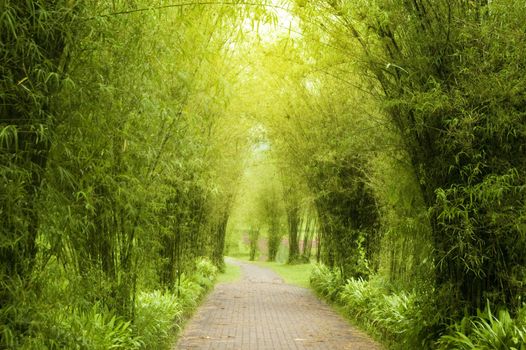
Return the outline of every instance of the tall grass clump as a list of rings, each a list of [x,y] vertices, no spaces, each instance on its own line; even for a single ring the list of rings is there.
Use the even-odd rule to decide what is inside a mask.
[[[311,275],[310,280],[310,284],[318,294],[327,299],[331,301],[337,301],[340,293],[343,287],[343,280],[340,274],[336,271],[332,270],[326,266],[322,264],[316,264],[313,269]]]
[[[213,286],[217,275],[218,269],[209,259],[203,258],[198,258],[195,264],[195,269],[194,273],[187,276],[183,274],[175,286],[173,291],[167,291],[163,292],[158,290],[151,292],[140,293],[136,303],[136,318],[134,324],[137,336],[141,343],[141,349],[159,349],[168,348],[171,343],[174,334],[180,331],[185,320],[199,304],[199,302],[202,298]]]
[[[91,308],[85,309],[77,307],[50,308],[34,309],[26,305],[24,309],[17,310],[18,322],[24,317],[30,321],[24,334],[18,334],[7,328],[2,329],[4,341],[8,349],[40,350],[41,349],[90,349],[98,350],[113,349],[140,349],[142,344],[138,338],[134,336],[131,322],[115,315],[112,311],[96,303]]]
[[[178,328],[182,319],[184,305],[178,297],[172,293],[157,290],[150,292],[145,292],[139,293],[136,303],[136,316],[134,326],[139,339],[142,345],[141,349],[157,349],[163,346],[167,346],[172,335]]]
[[[477,316],[466,316],[462,321],[451,326],[449,334],[442,336],[437,343],[437,349],[449,349],[470,350],[474,349],[481,350],[492,349],[503,350],[507,349],[522,350],[526,349],[526,305],[521,308],[515,318],[511,317],[509,312],[505,309],[499,310],[496,314],[492,313],[489,303],[483,312],[479,311]]]
[[[352,278],[345,281],[341,279],[339,273],[321,265],[316,265],[311,276],[311,285],[318,294],[341,307],[347,316],[389,345],[392,349],[417,349],[430,347],[436,334],[435,328],[438,321],[435,317],[431,316],[436,314],[433,310],[434,302],[426,298],[424,294],[403,291],[393,292],[384,280],[376,279],[366,280],[359,278]]]

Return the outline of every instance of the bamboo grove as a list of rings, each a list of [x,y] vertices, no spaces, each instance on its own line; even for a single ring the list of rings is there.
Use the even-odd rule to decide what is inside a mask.
[[[229,207],[247,143],[240,121],[237,133],[227,129],[232,66],[218,57],[219,51],[228,54],[228,42],[223,39],[238,34],[234,21],[245,10],[229,6],[206,11],[203,7],[183,6],[154,11],[148,2],[106,1],[1,1],[1,111],[0,252],[2,348],[61,348],[74,346],[55,333],[53,323],[44,327],[50,306],[67,315],[88,313],[92,305],[98,305],[96,312],[113,314],[125,320],[135,320],[139,292],[157,289],[175,291],[196,268],[197,257],[209,257],[218,267],[223,265],[223,245]],[[112,345],[87,344],[86,348],[108,348]],[[38,344],[38,337],[52,338]],[[213,175],[221,170],[221,178]]]
[[[526,109],[526,40],[526,5],[519,1],[451,0],[347,0],[225,2],[121,0],[0,1],[0,8],[0,348],[44,349],[77,348],[161,348],[153,339],[170,327],[174,317],[148,322],[161,314],[180,315],[176,299],[192,305],[199,284],[210,286],[206,276],[223,267],[223,254],[234,253],[245,239],[252,260],[257,258],[260,239],[266,239],[268,260],[284,259],[289,263],[320,262],[311,279],[314,290],[343,306],[348,313],[393,348],[496,348],[492,345],[523,349],[526,338],[526,309],[523,303],[526,279]],[[505,324],[492,343],[476,328],[484,324]],[[113,335],[80,342],[69,334],[99,334],[104,327]]]

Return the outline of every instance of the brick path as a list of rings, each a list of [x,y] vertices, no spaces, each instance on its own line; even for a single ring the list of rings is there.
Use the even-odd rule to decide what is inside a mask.
[[[271,270],[235,260],[227,261],[242,267],[243,278],[237,282],[218,284],[186,327],[175,349],[185,350],[189,349],[240,350],[321,349],[333,350],[348,349],[358,350],[373,349],[382,349],[379,345],[373,342],[367,335],[351,326],[325,304],[317,299],[312,292],[306,289],[286,284]]]

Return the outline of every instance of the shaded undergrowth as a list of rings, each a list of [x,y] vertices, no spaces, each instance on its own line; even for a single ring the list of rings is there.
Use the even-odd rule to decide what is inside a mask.
[[[54,284],[43,286],[38,295],[34,292],[19,293],[16,304],[12,307],[2,309],[2,317],[10,317],[17,329],[8,328],[5,324],[0,331],[4,340],[11,348],[22,349],[93,349],[97,350],[118,349],[168,349],[173,342],[175,336],[196,308],[204,295],[213,287],[218,270],[209,260],[201,259],[196,263],[196,270],[192,275],[181,275],[181,280],[171,291],[165,290],[139,291],[134,306],[134,318],[130,320],[120,316],[103,304],[103,300],[93,303],[80,295],[82,287],[63,278]]]
[[[379,279],[342,279],[339,273],[323,265],[314,265],[310,281],[311,285],[318,295],[339,308],[343,314],[383,342],[388,348],[399,349],[526,349],[526,308],[524,307],[513,317],[504,308],[493,314],[489,304],[475,316],[467,316],[457,323],[448,319],[438,300],[431,299],[431,293],[399,291],[392,290],[387,283]]]

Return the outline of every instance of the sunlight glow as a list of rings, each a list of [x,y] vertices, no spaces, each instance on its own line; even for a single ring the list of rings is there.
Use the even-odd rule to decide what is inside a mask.
[[[255,33],[259,37],[262,42],[268,43],[272,43],[284,38],[297,38],[301,36],[301,30],[299,24],[299,18],[291,14],[291,12],[279,7],[284,7],[288,6],[282,2],[276,0],[272,0],[273,5],[278,6],[278,8],[274,8],[271,10],[275,16],[274,21],[270,22],[258,21],[248,18],[244,21],[243,26],[246,31]]]

